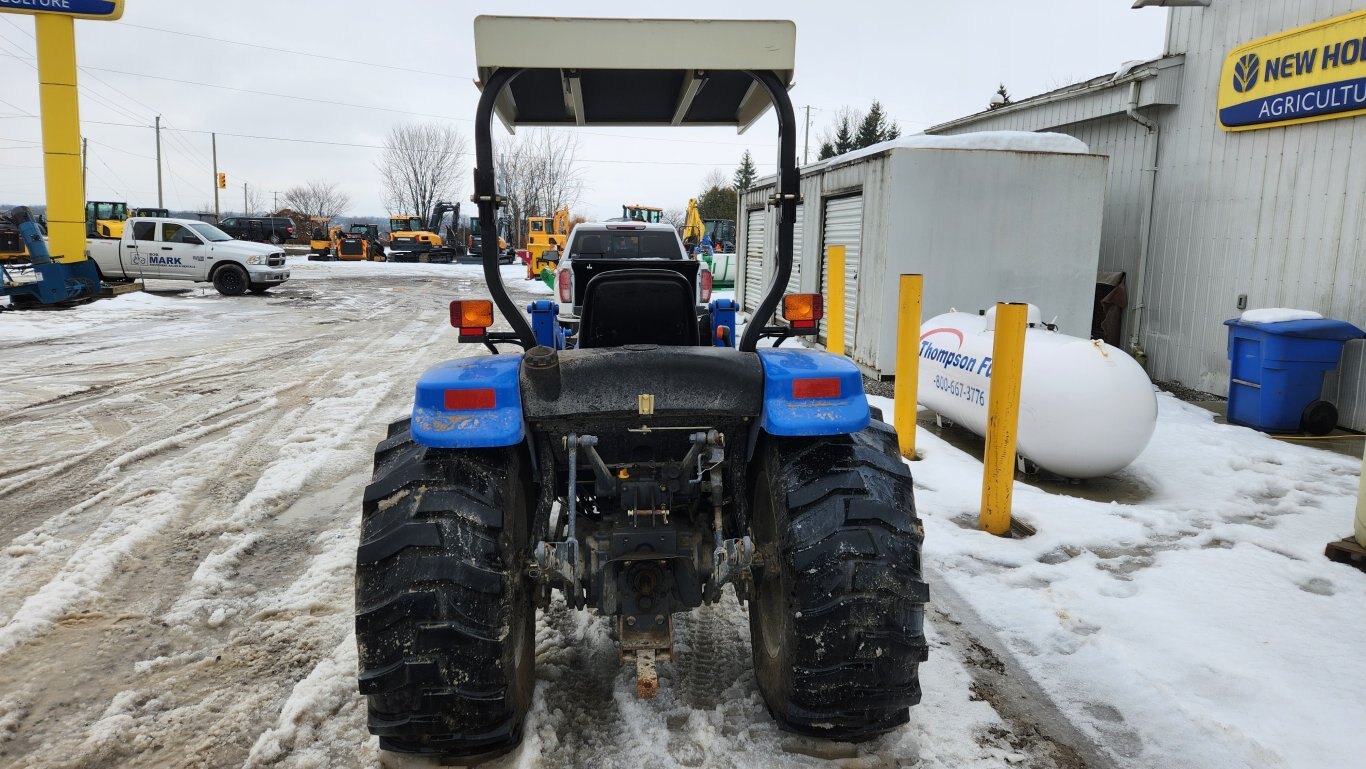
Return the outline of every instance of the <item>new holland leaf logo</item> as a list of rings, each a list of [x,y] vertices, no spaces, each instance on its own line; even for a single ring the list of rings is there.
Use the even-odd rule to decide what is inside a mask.
[[[1249,91],[1257,85],[1260,71],[1260,57],[1254,53],[1249,53],[1240,58],[1234,67],[1233,86],[1236,92],[1241,93]]]

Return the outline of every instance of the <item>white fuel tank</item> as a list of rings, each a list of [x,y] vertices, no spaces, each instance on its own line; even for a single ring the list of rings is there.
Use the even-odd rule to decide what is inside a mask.
[[[1147,446],[1155,427],[1157,408],[1153,385],[1141,366],[1124,352],[1103,342],[1064,335],[1044,328],[1037,308],[1031,305],[1026,333],[1017,442],[1018,454],[1048,471],[1070,478],[1091,478],[1109,474],[1128,466]],[[995,308],[982,315],[953,312],[934,317],[922,324],[920,340],[919,403],[982,436],[986,435]]]

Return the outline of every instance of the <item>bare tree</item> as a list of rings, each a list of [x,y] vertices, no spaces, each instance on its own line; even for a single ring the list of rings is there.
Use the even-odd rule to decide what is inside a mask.
[[[663,221],[673,226],[676,230],[680,230],[686,222],[687,215],[685,210],[677,208],[672,208],[664,211],[662,215]]]
[[[559,208],[571,208],[578,202],[583,189],[582,172],[576,162],[578,139],[573,133],[535,128],[501,142],[497,158],[497,171],[513,225],[514,241],[519,244],[525,241],[528,216],[552,216]]]
[[[283,202],[286,207],[306,216],[332,219],[340,215],[351,203],[349,196],[333,182],[318,180],[312,180],[307,183],[290,188],[283,193]]]
[[[456,128],[447,125],[434,123],[401,124],[393,128],[386,139],[384,151],[378,163],[386,194],[386,205],[390,213],[396,215],[416,215],[427,221],[437,200],[453,198],[466,173],[467,140]]]
[[[700,192],[703,194],[715,188],[727,188],[731,186],[731,177],[724,170],[717,168],[713,168],[704,178]]]
[[[264,191],[248,184],[245,189],[244,196],[245,216],[250,216],[261,215],[268,208]]]

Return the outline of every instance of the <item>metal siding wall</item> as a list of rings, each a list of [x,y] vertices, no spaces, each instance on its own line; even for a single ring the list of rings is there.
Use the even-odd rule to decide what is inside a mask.
[[[745,238],[743,268],[743,309],[752,313],[757,307],[763,295],[765,285],[763,265],[766,246],[766,209],[746,210]]]
[[[1013,113],[1022,117],[1012,122],[1020,126],[1036,126],[1043,130],[1071,135],[1086,143],[1091,153],[1108,156],[1110,160],[1102,229],[1102,240],[1098,266],[1100,270],[1126,272],[1130,286],[1135,279],[1141,233],[1143,198],[1143,164],[1147,131],[1143,126],[1123,115],[1106,117],[1098,120],[1068,124],[1056,124],[1049,121],[1067,117],[1058,102],[1036,110]],[[967,129],[954,128],[947,133],[964,133]],[[1157,108],[1149,108],[1145,113],[1152,117]],[[1128,333],[1128,318],[1126,313],[1124,332]],[[1150,82],[1143,87],[1152,87]]]
[[[1142,299],[1149,308],[1144,341],[1153,375],[1220,394],[1227,393],[1226,330],[1220,321],[1237,315],[1236,297],[1247,293],[1250,307],[1293,306],[1366,326],[1366,257],[1362,249],[1361,221],[1366,215],[1366,118],[1351,118],[1227,134],[1218,127],[1215,100],[1224,57],[1236,45],[1363,8],[1360,0],[1220,0],[1207,8],[1170,10],[1168,51],[1187,54],[1180,106],[1164,118],[1148,289]],[[1344,425],[1366,429],[1366,367],[1360,342],[1353,342],[1345,354],[1340,377],[1329,377],[1324,394],[1339,404]]]
[[[1155,379],[1172,380],[1221,395],[1227,393],[1226,318],[1237,316],[1236,296],[1247,293],[1250,307],[1294,306],[1366,326],[1366,116],[1238,133],[1225,133],[1217,123],[1216,102],[1223,61],[1230,49],[1252,40],[1366,8],[1359,0],[1216,0],[1209,8],[1169,8],[1166,54],[1185,55],[1176,107],[1147,107],[1143,112],[1161,122],[1160,149],[1145,294],[1129,300],[1145,304],[1143,347],[1149,356],[1148,369]],[[942,133],[1000,130],[1059,131],[1085,140],[1093,152],[1111,156],[1100,267],[1126,270],[1134,282],[1142,211],[1143,129],[1121,115],[1095,119],[1096,96],[1087,95],[982,118],[943,129]],[[1328,376],[1323,395],[1338,404],[1344,426],[1366,430],[1366,342],[1348,343],[1339,376]],[[1167,80],[1154,98],[1167,102],[1176,81]]]
[[[786,294],[800,293],[802,256],[803,252],[804,210],[804,203],[796,206],[796,216],[794,224],[793,245],[793,266],[786,289]]]
[[[862,236],[864,209],[864,200],[861,194],[825,200],[822,252],[831,245],[842,245],[846,247],[844,319],[846,349],[851,352],[856,346],[856,332],[859,301],[859,259]],[[828,284],[827,259],[821,258],[822,288]],[[822,334],[826,328],[826,321],[822,318],[821,327]],[[822,293],[828,296],[828,291],[823,289]]]

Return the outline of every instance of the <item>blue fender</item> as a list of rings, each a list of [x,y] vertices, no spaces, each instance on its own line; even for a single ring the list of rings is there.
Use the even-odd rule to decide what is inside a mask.
[[[525,431],[519,383],[519,371],[522,353],[464,358],[443,362],[426,370],[418,380],[410,433],[417,444],[436,448],[489,448],[516,445],[524,439]]]
[[[783,436],[815,436],[847,434],[860,431],[870,424],[870,412],[864,391],[861,370],[846,357],[816,350],[769,348],[761,348],[757,351],[763,366],[765,379],[764,402],[760,427],[769,434]]]

